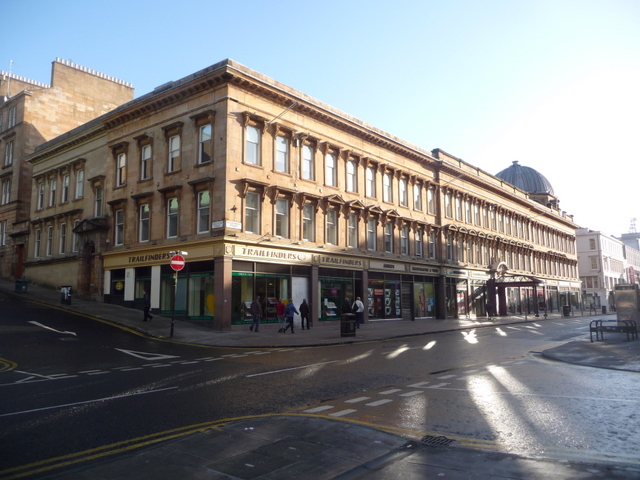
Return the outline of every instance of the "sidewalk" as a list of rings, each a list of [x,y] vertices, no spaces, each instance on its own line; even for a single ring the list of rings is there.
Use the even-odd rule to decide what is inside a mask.
[[[64,479],[124,479],[154,478],[159,480],[199,478],[269,479],[292,478],[353,479],[365,474],[367,478],[428,478],[435,477],[487,479],[496,477],[517,479],[554,478],[640,478],[640,467],[632,466],[613,470],[603,466],[523,458],[512,455],[470,450],[454,446],[441,447],[425,446],[415,439],[342,420],[310,416],[285,414],[233,420],[143,449],[138,449],[91,464],[79,463],[77,469],[53,477]],[[356,331],[356,337],[342,337],[339,324],[313,326],[309,331],[296,328],[296,334],[277,332],[277,324],[263,324],[258,334],[247,329],[219,333],[205,326],[176,320],[174,324],[174,337],[170,338],[172,319],[155,315],[150,322],[142,322],[142,311],[72,298],[72,305],[61,305],[59,291],[29,284],[26,293],[17,293],[13,282],[0,279],[0,292],[15,298],[42,303],[90,317],[106,320],[159,339],[193,344],[235,348],[267,348],[316,346],[371,341],[452,331],[497,327],[509,324],[541,323],[548,319],[519,316],[474,320],[370,321]],[[640,372],[640,341],[627,342],[624,334],[608,334],[605,341],[591,343],[587,332],[584,337],[541,351],[546,358],[583,365]],[[584,315],[585,326],[593,319],[615,319],[613,315]],[[559,313],[547,318],[561,320]]]

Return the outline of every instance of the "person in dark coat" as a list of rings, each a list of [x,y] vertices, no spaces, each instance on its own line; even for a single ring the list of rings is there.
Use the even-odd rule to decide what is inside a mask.
[[[310,313],[310,309],[306,299],[303,299],[303,301],[300,307],[301,325],[302,330],[306,329],[305,328],[305,318],[306,320],[307,329],[310,329],[310,319],[309,315]]]
[[[144,313],[144,316],[143,321],[147,321],[152,320],[153,317],[150,313],[151,306],[149,293],[145,290],[143,290]]]
[[[260,302],[260,298],[258,295],[251,305],[251,311],[253,322],[251,326],[250,325],[250,330],[253,331],[258,332],[259,330],[260,321],[262,316],[263,310],[262,306]]]
[[[342,306],[341,313],[344,314],[348,314],[352,313],[352,309],[351,304],[348,298],[345,298]]]
[[[292,299],[290,299],[285,307],[285,317],[288,323],[283,332],[286,333],[287,329],[291,328],[291,333],[295,333],[294,330],[294,314],[299,314],[294,304]]]

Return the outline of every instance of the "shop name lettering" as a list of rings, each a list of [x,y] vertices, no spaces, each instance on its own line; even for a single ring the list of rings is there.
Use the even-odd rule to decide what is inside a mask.
[[[241,254],[243,255],[255,257],[274,258],[284,260],[305,260],[305,254],[283,252],[268,250],[249,248],[241,248]]]
[[[128,258],[129,263],[135,263],[152,261],[169,260],[171,257],[171,255],[167,253],[159,253],[155,254],[151,254],[136,256],[132,256]]]
[[[357,267],[362,267],[363,265],[362,260],[342,258],[328,257],[319,257],[322,264],[345,265]]]

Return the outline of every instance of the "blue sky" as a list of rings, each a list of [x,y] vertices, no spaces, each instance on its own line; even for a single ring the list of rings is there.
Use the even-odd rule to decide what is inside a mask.
[[[562,207],[581,226],[615,235],[629,231],[631,219],[637,217],[640,232],[640,166],[640,0],[486,0],[408,1],[354,0],[310,2],[287,0],[243,1],[89,0],[3,0],[4,23],[0,53],[0,68],[22,76],[49,84],[52,62],[58,57],[132,83],[138,97],[164,83],[181,78],[228,57],[424,149],[440,148],[494,175],[510,165],[513,160],[538,170],[551,182]]]

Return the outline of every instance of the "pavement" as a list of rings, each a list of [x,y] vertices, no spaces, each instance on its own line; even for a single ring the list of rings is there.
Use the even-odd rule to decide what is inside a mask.
[[[343,479],[366,478],[370,479],[446,477],[452,479],[640,478],[640,464],[612,466],[519,457],[515,455],[473,450],[428,439],[415,438],[377,426],[316,415],[280,414],[224,420],[148,440],[143,444],[120,449],[123,453],[106,457],[78,455],[77,463],[64,458],[65,471],[56,474],[54,458],[49,466],[7,475],[0,471],[0,478],[48,478],[102,480],[151,478],[158,479]],[[296,327],[295,333],[279,334],[277,324],[262,324],[259,332],[250,332],[248,326],[224,332],[211,330],[208,325],[188,322],[157,315],[150,322],[143,322],[142,310],[72,298],[71,304],[62,304],[60,291],[29,283],[25,292],[18,292],[14,282],[0,279],[0,292],[22,301],[37,302],[90,318],[112,323],[140,335],[187,344],[231,348],[265,348],[306,347],[366,342],[447,332],[562,319],[561,314],[551,314],[547,317],[518,316],[406,321],[369,321],[356,331],[354,336],[342,336],[340,322],[323,323],[304,330]],[[591,342],[588,334],[579,334],[569,341],[546,345],[537,352],[547,359],[591,367],[640,372],[640,340],[627,341],[624,334],[608,333],[603,341]],[[586,326],[591,320],[614,320],[616,316],[575,312],[571,318],[583,318]]]

